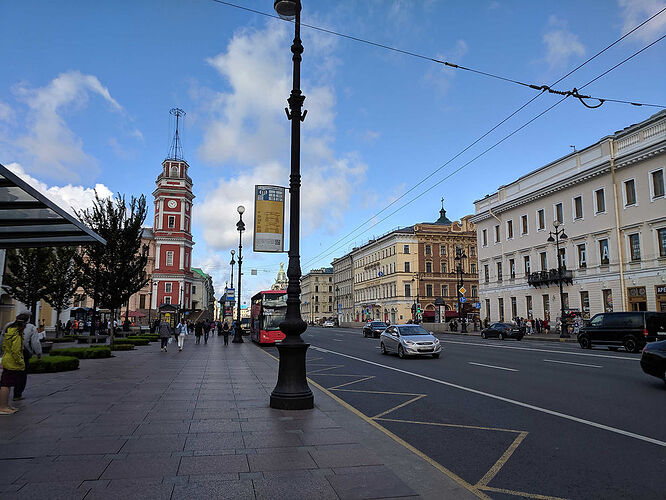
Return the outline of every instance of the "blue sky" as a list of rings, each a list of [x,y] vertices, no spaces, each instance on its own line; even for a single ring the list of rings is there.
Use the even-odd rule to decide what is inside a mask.
[[[172,126],[168,112],[175,105],[187,111],[182,140],[196,194],[193,231],[196,241],[194,263],[213,275],[218,290],[229,277],[229,250],[237,244],[236,205],[246,205],[251,226],[253,184],[262,183],[288,184],[289,126],[283,111],[291,86],[291,24],[206,0],[122,1],[118,2],[48,1],[4,2],[0,8],[0,67],[4,68],[0,91],[0,162],[19,172],[60,203],[85,207],[95,187],[100,193],[150,194],[171,140]],[[325,266],[352,247],[398,226],[436,219],[442,196],[450,219],[473,213],[473,201],[533,169],[594,142],[609,133],[646,118],[659,109],[608,103],[592,111],[571,98],[377,226],[330,246],[441,165],[533,96],[532,90],[303,27],[302,89],[308,114],[302,128],[302,270]],[[528,2],[405,0],[303,0],[303,22],[529,83],[548,85],[666,5],[662,0]],[[666,41],[662,41],[586,88],[585,93],[605,97],[666,105]],[[578,87],[666,33],[666,12],[556,86],[561,89]],[[559,97],[546,94],[400,201],[397,208],[557,101]],[[245,290],[250,293],[270,284],[286,254],[252,254],[250,232],[245,234]],[[237,0],[238,4],[272,14],[272,0]]]

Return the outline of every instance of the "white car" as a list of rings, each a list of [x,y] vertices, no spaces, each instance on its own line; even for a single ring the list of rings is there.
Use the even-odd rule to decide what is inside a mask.
[[[335,326],[334,322],[329,320],[330,321],[326,321],[323,323],[323,327],[333,327]]]

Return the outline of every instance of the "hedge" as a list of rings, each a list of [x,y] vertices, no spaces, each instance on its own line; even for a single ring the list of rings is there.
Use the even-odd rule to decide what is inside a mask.
[[[122,344],[115,343],[117,344],[112,345],[111,348],[112,351],[123,351],[134,350],[134,346],[133,344],[125,343],[127,344],[120,343]]]
[[[87,347],[55,348],[51,350],[50,356],[71,356],[82,359],[107,358],[112,356],[109,346],[101,346]]]
[[[135,338],[125,338],[123,339],[114,339],[114,345],[127,345],[140,346],[147,345],[151,342],[147,339]]]
[[[75,370],[79,368],[79,359],[71,356],[43,356],[40,361],[37,357],[33,357],[29,360],[28,371],[30,373],[51,373],[55,372]]]
[[[51,338],[49,337],[45,340],[56,343],[60,343],[75,342],[76,340],[76,336],[70,336],[65,336],[57,338]]]

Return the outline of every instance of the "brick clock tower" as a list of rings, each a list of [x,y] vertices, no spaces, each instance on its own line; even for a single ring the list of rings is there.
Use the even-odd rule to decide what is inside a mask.
[[[154,192],[154,208],[155,266],[153,274],[153,310],[164,304],[176,305],[181,311],[191,309],[193,276],[191,270],[192,249],[194,244],[191,232],[192,202],[194,198],[191,179],[188,175],[188,164],[183,157],[179,133],[179,121],[186,114],[182,109],[176,108],[170,110],[170,114],[176,117],[176,125],[175,132],[168,156],[162,163],[162,170],[156,181],[156,188]]]

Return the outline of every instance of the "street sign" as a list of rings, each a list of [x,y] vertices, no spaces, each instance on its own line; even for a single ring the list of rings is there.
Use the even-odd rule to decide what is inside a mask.
[[[285,189],[284,187],[270,185],[256,185],[254,196],[255,207],[254,216],[254,229],[253,250],[256,252],[284,252],[284,223]]]
[[[475,308],[479,309],[481,308],[481,304],[480,302],[476,302],[474,305]]]
[[[235,289],[233,288],[228,288],[226,291],[226,300],[229,301],[234,301],[235,299]]]
[[[467,302],[466,301],[466,298],[463,296],[460,297],[460,302],[463,303]]]
[[[338,306],[338,313],[341,313],[342,309],[342,304],[339,303]]]
[[[459,289],[459,291],[461,295],[465,295],[466,291],[467,291],[464,286],[461,286]]]

